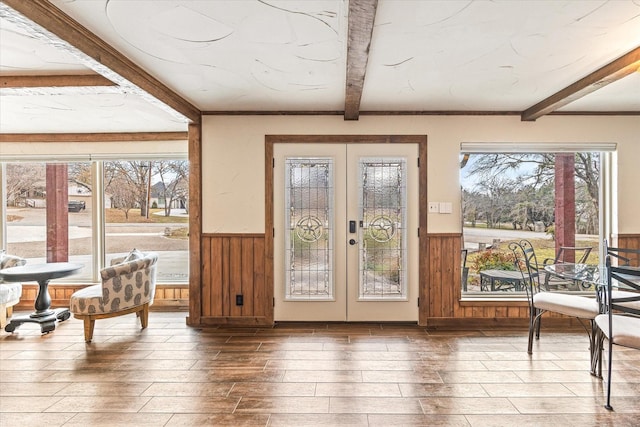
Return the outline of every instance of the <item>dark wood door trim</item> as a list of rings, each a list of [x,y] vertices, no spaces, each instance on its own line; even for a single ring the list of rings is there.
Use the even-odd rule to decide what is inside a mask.
[[[273,154],[274,144],[279,143],[299,144],[324,143],[418,143],[419,159],[419,253],[419,325],[425,325],[429,316],[429,293],[427,279],[429,275],[427,225],[427,135],[265,135],[265,141],[265,280],[265,288],[271,293],[267,296],[273,300],[274,280],[274,241],[273,237],[274,223],[273,198],[274,193],[273,166]],[[273,306],[269,314],[273,320]]]

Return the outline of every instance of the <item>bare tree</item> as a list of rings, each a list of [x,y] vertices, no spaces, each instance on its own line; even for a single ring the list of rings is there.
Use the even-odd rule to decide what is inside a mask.
[[[129,211],[134,208],[138,200],[136,193],[131,191],[130,184],[127,180],[122,178],[122,176],[118,175],[111,179],[111,184],[108,188],[111,198],[112,207],[122,211],[125,215],[125,218],[128,220]]]
[[[171,203],[175,200],[180,200],[186,212],[188,213],[189,194],[189,163],[185,159],[180,161],[175,161],[171,162],[171,167],[175,175],[175,179],[169,186],[171,197]]]
[[[134,207],[139,206],[141,211],[141,216],[146,216],[148,207],[147,204],[149,179],[152,172],[152,162],[146,161],[115,161],[105,163],[105,190],[111,194],[113,207],[125,211],[125,215],[128,219],[128,211]]]
[[[157,162],[155,172],[160,178],[162,185],[157,187],[165,201],[164,208],[165,216],[170,216],[173,203],[177,200],[181,200],[187,210],[188,202],[188,174],[189,172],[188,161],[184,160],[178,160],[174,161],[169,161]]]
[[[6,167],[6,181],[7,203],[17,206],[25,202],[29,194],[37,185],[40,182],[44,183],[45,177],[45,163],[9,163]]]
[[[90,192],[92,192],[92,182],[91,167],[91,163],[83,162],[72,162],[68,164],[68,176],[70,181],[74,182],[77,186],[82,187],[86,189]]]
[[[553,215],[549,210],[553,205],[553,197],[552,188],[555,177],[555,153],[494,153],[473,155],[473,161],[468,161],[470,156],[466,155],[461,167],[467,169],[466,176],[475,177],[485,187],[497,177],[509,176],[518,173],[519,186],[518,192],[527,196],[514,205],[512,214],[516,223],[522,222],[524,227],[530,228],[530,222],[541,221],[547,226],[553,222]],[[599,153],[581,152],[575,154],[576,195],[585,195],[576,197],[576,209],[578,217],[582,218],[582,222],[589,225],[584,227],[593,230],[597,230],[598,216],[599,185],[600,165]],[[522,217],[525,212],[527,219]]]
[[[516,182],[513,180],[498,176],[494,176],[484,180],[479,184],[480,190],[485,196],[481,207],[484,212],[484,216],[487,222],[487,227],[492,228],[499,227],[500,223],[505,222],[511,222],[509,214],[515,198]]]

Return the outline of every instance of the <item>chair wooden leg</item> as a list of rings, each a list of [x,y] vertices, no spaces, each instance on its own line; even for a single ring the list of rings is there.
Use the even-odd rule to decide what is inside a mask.
[[[6,315],[7,317],[11,317],[13,314],[13,306],[9,306],[7,307],[6,308]]]
[[[94,333],[95,320],[89,316],[88,316],[84,318],[84,330],[85,342],[89,343],[92,341],[93,331]]]
[[[149,307],[148,303],[142,306],[141,310],[137,313],[140,319],[142,329],[143,329],[147,328],[148,324]]]

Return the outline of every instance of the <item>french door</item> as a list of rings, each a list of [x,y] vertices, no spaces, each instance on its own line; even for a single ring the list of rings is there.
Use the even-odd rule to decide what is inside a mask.
[[[279,321],[418,321],[418,144],[286,144],[274,144],[274,320]]]

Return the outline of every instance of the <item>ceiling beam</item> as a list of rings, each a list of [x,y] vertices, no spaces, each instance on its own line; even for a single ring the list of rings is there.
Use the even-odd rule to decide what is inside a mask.
[[[87,87],[110,86],[115,86],[115,84],[106,78],[98,74],[84,74],[80,75],[0,75],[0,89],[11,88],[32,88],[55,87]]]
[[[364,84],[369,52],[377,7],[377,0],[349,0],[347,53],[346,76],[345,111],[344,114],[344,120],[357,120],[359,117],[360,103]]]
[[[53,34],[90,59],[88,66],[120,86],[124,87],[141,96],[159,101],[193,122],[200,122],[200,110],[152,76],[100,38],[62,11],[46,0],[2,0],[2,2],[41,28],[31,28],[35,34],[42,29]]]
[[[524,111],[521,115],[521,121],[533,121],[542,116],[551,113],[559,108],[622,78],[627,76],[639,70],[640,64],[640,47],[633,50],[574,83]]]

